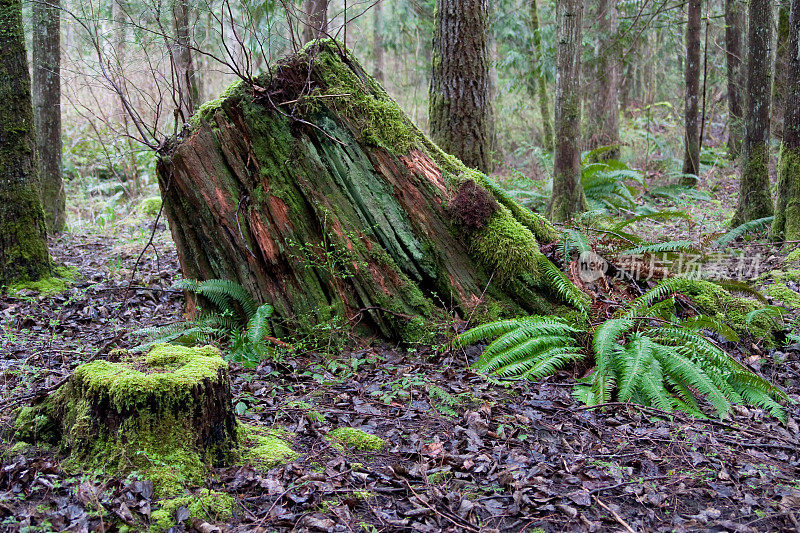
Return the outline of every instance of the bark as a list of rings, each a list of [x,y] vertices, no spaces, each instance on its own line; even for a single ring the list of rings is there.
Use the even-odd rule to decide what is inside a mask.
[[[700,140],[700,122],[698,110],[699,105],[700,57],[700,35],[702,0],[688,0],[688,18],[685,39],[686,49],[685,88],[685,124],[683,173],[699,176]],[[685,185],[696,185],[696,179],[689,178],[684,180]]]
[[[528,80],[528,90],[531,98],[538,98],[542,124],[543,139],[545,150],[552,151],[554,147],[553,130],[546,80],[542,67],[542,41],[540,31],[537,5],[536,0],[530,0],[530,8],[528,22],[530,32],[532,36],[531,65],[531,71]]]
[[[743,143],[739,197],[732,223],[734,227],[748,221],[772,215],[773,207],[770,191],[769,173],[770,105],[770,56],[772,11],[769,0],[750,0],[749,11],[747,77],[747,102],[745,116],[745,135]]]
[[[580,82],[583,0],[558,0],[558,44],[556,62],[557,71],[555,109],[556,146],[555,151],[552,195],[547,208],[547,216],[551,221],[564,221],[588,208],[581,180],[580,154],[581,150],[581,99]]]
[[[744,86],[742,66],[742,29],[744,25],[742,7],[739,0],[725,0],[725,21],[726,27],[725,31],[726,53],[728,106],[729,115],[728,128],[728,140],[727,144],[729,155],[732,159],[738,157],[740,153],[743,134],[743,115],[742,92]]]
[[[328,28],[328,0],[304,0],[304,9],[307,19],[303,27],[303,39],[304,43],[327,36]]]
[[[588,116],[586,148],[590,150],[603,146],[619,145],[619,108],[616,48],[614,44],[617,38],[617,10],[615,0],[600,0],[597,4],[597,37],[592,65],[594,69],[593,84],[595,89],[589,102],[591,111]],[[605,159],[616,159],[619,155],[619,148],[615,147],[601,155]]]
[[[383,17],[382,13],[383,7],[383,2],[379,1],[373,8],[373,51],[374,65],[373,74],[375,78],[379,83],[383,83],[384,79],[384,61],[383,25]]]
[[[59,0],[52,0],[46,3],[37,1],[33,5],[33,24],[32,55],[33,59],[32,80],[32,97],[36,135],[36,151],[38,156],[39,184],[46,223],[49,231],[55,233],[62,231],[66,225],[65,196],[61,173],[62,165],[60,63],[60,15]]]
[[[29,73],[22,21],[21,4],[20,0],[0,0],[0,100],[3,104],[0,108],[0,286],[19,281],[34,281],[50,275],[50,262],[46,241],[46,224],[39,194],[35,153],[35,137]]]
[[[185,278],[201,279],[224,278],[240,282],[257,300],[274,305],[278,333],[304,333],[337,317],[363,333],[407,340],[420,339],[434,330],[431,324],[445,316],[445,307],[462,317],[484,318],[520,312],[549,312],[547,263],[536,242],[551,242],[558,234],[544,219],[520,207],[482,174],[443,152],[419,131],[379,85],[367,75],[351,55],[343,56],[333,41],[321,41],[319,48],[308,48],[276,70],[273,78],[259,78],[255,89],[241,85],[215,109],[205,109],[195,129],[161,156],[158,167],[164,206]],[[288,116],[295,104],[275,107],[274,103],[295,101],[305,86],[308,79],[316,95],[347,95],[336,98],[305,98],[298,106],[294,120]]]
[[[790,6],[788,1],[784,0],[779,7],[778,12],[777,38],[771,99],[771,113],[770,117],[772,134],[776,139],[781,139],[782,135],[784,115],[784,102],[788,71],[789,34],[790,16]]]
[[[190,8],[187,0],[173,0],[173,22],[175,34],[175,71],[177,86],[178,107],[183,122],[187,122],[194,112],[200,98],[196,72],[193,60],[191,36]]]
[[[784,104],[784,126],[778,175],[779,181],[777,203],[772,231],[773,240],[800,241],[800,0],[793,0],[791,4],[789,43],[787,58],[787,79]]]
[[[491,168],[491,128],[490,76],[488,30],[488,0],[438,0],[435,18],[435,29],[429,99],[430,128],[433,139],[443,150],[456,156],[468,166],[487,173]]]

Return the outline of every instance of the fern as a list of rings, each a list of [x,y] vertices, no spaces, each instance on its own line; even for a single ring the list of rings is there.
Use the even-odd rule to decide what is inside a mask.
[[[618,312],[617,316],[602,323],[591,332],[571,326],[560,319],[536,316],[495,322],[478,326],[456,337],[457,344],[464,345],[484,340],[492,340],[473,367],[488,374],[509,378],[540,379],[551,375],[571,362],[584,360],[593,354],[595,365],[594,372],[574,385],[573,395],[586,405],[600,405],[613,399],[642,403],[666,411],[682,411],[697,416],[705,416],[699,400],[704,399],[721,418],[727,416],[733,404],[746,403],[761,407],[780,419],[786,420],[781,402],[789,401],[786,393],[752,372],[703,335],[702,331],[711,330],[734,342],[739,337],[729,326],[712,317],[701,315],[679,319],[674,315],[675,293],[695,293],[703,282],[681,278],[672,278],[662,282]],[[660,320],[656,315],[669,317]]]
[[[762,218],[746,222],[732,229],[725,234],[714,241],[715,247],[723,248],[731,242],[740,237],[746,234],[763,229],[771,225],[774,217],[772,216]]]
[[[669,252],[690,251],[694,249],[694,243],[689,240],[675,240],[664,242],[644,245],[622,251],[620,255],[636,255],[649,253],[649,254]]]
[[[618,223],[612,227],[612,231],[616,232],[629,225],[644,220],[665,220],[679,218],[690,220],[690,216],[684,211],[677,211],[665,210],[663,211],[656,211],[656,212],[637,215],[631,218]]]
[[[539,278],[544,285],[565,301],[585,314],[588,310],[591,303],[589,297],[579,289],[566,277],[564,273],[551,262],[544,257],[540,262],[540,268],[542,271]]]
[[[186,290],[202,296],[208,299],[221,312],[228,310],[236,313],[246,320],[255,315],[257,308],[257,304],[246,290],[239,284],[230,280],[216,279],[212,279],[201,282],[194,280],[183,280],[177,283],[177,288]],[[240,306],[243,313],[239,313],[233,303],[237,303]]]

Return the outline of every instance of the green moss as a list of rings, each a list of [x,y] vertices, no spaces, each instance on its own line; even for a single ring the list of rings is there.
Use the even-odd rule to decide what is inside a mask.
[[[795,269],[791,269],[786,271],[773,270],[761,277],[772,281],[773,282],[765,286],[763,290],[766,295],[773,299],[778,301],[791,308],[800,308],[800,294],[789,288],[786,282],[791,281],[796,283],[800,282],[800,270]]]
[[[786,260],[788,262],[795,262],[800,261],[800,247],[798,247],[793,250],[787,255]]]
[[[153,196],[145,199],[139,204],[138,209],[142,214],[153,217],[157,215],[162,205],[162,198],[159,196]]]
[[[14,424],[14,434],[15,438],[28,443],[42,442],[56,442],[58,429],[54,422],[45,412],[30,406],[27,406],[20,409],[17,414]]]
[[[246,86],[241,80],[237,80],[230,85],[222,92],[218,98],[210,100],[202,104],[196,111],[189,121],[190,125],[195,129],[199,127],[204,122],[210,122],[217,110],[222,107],[226,100],[244,95]]]
[[[241,447],[242,460],[260,468],[266,470],[295,460],[299,455],[289,447],[282,437],[286,437],[286,432],[250,425],[240,424],[238,430]]]
[[[10,286],[9,291],[12,295],[21,291],[26,290],[36,291],[43,296],[47,296],[57,294],[65,291],[70,285],[74,283],[77,275],[77,267],[60,266],[53,269],[54,276],[42,278],[36,281],[30,281],[17,283]]]
[[[432,484],[441,485],[445,484],[452,479],[454,475],[452,471],[447,471],[441,470],[428,475],[428,481]]]
[[[507,281],[524,272],[530,273],[534,275],[538,274],[537,268],[541,254],[534,235],[515,219],[508,208],[501,206],[499,210],[491,216],[485,227],[475,233],[471,248],[486,269],[494,273],[500,281]]]
[[[159,403],[166,406],[187,402],[193,397],[195,388],[201,385],[204,380],[216,381],[219,377],[220,372],[227,370],[227,364],[221,357],[219,350],[211,346],[192,348],[167,344],[161,344],[153,347],[144,359],[145,369],[150,370],[172,370],[168,372],[148,372],[138,369],[134,360],[118,363],[101,360],[79,366],[74,372],[72,380],[73,385],[85,394],[104,396],[116,410],[121,410],[135,408],[146,404],[154,398],[158,398]]]
[[[386,446],[386,442],[381,438],[358,429],[350,427],[342,427],[331,430],[328,434],[328,438],[332,441],[332,445],[341,450],[348,449],[353,449],[363,451],[377,451],[382,449]]]
[[[205,496],[202,492],[198,494],[169,499],[160,502],[160,508],[151,514],[151,523],[150,532],[162,532],[167,531],[176,525],[176,516],[179,508],[186,507],[189,513],[189,519],[195,518],[212,523],[229,523],[233,517],[233,512],[236,505],[235,501],[229,494],[213,491],[205,491]]]

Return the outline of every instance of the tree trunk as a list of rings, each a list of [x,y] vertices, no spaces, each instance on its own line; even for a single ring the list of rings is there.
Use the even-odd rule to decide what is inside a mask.
[[[742,91],[744,87],[742,65],[742,29],[744,24],[742,8],[738,0],[725,0],[725,20],[726,28],[725,32],[726,52],[727,78],[728,108],[729,112],[728,129],[728,153],[732,160],[740,155],[743,132]]]
[[[789,46],[790,5],[788,0],[783,0],[779,6],[778,15],[777,38],[771,99],[771,113],[770,117],[772,134],[776,139],[781,139],[782,135],[784,115],[784,100],[786,92]]]
[[[531,65],[531,71],[527,83],[530,96],[534,99],[538,98],[542,124],[544,146],[547,151],[554,150],[553,129],[550,108],[550,103],[547,92],[546,78],[542,68],[542,42],[539,24],[538,11],[536,0],[530,0],[530,8],[528,21],[529,25],[529,30],[532,36]]]
[[[173,0],[173,21],[175,34],[176,52],[174,57],[177,85],[178,108],[183,122],[188,122],[199,102],[200,97],[192,54],[190,11],[188,0]]]
[[[490,78],[488,36],[488,0],[438,0],[435,16],[435,28],[429,101],[430,130],[432,138],[443,150],[456,156],[468,166],[487,173],[491,168],[491,123]]]
[[[688,0],[688,18],[685,38],[687,58],[685,72],[685,124],[683,173],[699,176],[700,138],[700,128],[698,108],[699,104],[700,54],[700,35],[702,0]],[[696,185],[697,181],[691,178],[684,178],[684,185]]]
[[[217,108],[206,108],[196,122],[198,127],[161,155],[158,167],[164,206],[185,278],[202,279],[223,278],[238,281],[258,300],[274,305],[278,332],[303,333],[337,318],[361,331],[411,341],[425,338],[449,311],[473,320],[523,312],[551,312],[548,293],[554,279],[552,264],[540,253],[537,242],[552,242],[558,234],[544,219],[517,205],[484,175],[441,151],[414,126],[380,85],[367,75],[352,55],[342,56],[338,44],[327,40],[282,64],[272,79],[261,77],[253,89],[241,83]],[[305,94],[343,95],[336,97],[301,96]]]
[[[35,153],[35,135],[30,83],[22,20],[20,0],[0,0],[0,100],[3,104],[0,108],[0,286],[19,281],[34,281],[50,275],[50,262],[46,240],[46,224],[39,194]]]
[[[800,241],[800,0],[793,0],[791,6],[789,52],[787,59],[787,78],[784,105],[784,126],[778,175],[779,180],[777,204],[772,231],[773,240]]]
[[[745,134],[740,169],[741,173],[738,204],[732,222],[733,227],[748,221],[768,216],[773,213],[773,205],[770,193],[769,171],[770,107],[770,55],[772,10],[769,0],[750,0],[749,10],[747,81],[747,101],[745,119]]]
[[[383,84],[384,80],[384,53],[383,32],[383,1],[381,0],[373,8],[373,51],[374,65],[373,74],[375,78],[379,83]]]
[[[305,43],[309,42],[315,39],[326,37],[328,30],[328,17],[327,13],[329,0],[304,0],[304,9],[307,19],[303,27],[303,39]]]
[[[46,223],[49,231],[56,233],[62,231],[66,225],[65,196],[61,172],[62,167],[60,66],[60,13],[59,0],[53,0],[49,2],[34,2],[33,7],[33,24],[32,53],[33,60],[32,81],[32,96],[36,134],[36,150],[38,157],[39,182]]]
[[[614,44],[617,39],[617,10],[615,0],[598,0],[596,18],[598,26],[593,65],[595,74],[592,84],[595,88],[589,100],[591,111],[588,115],[586,150],[619,144],[619,104],[616,48]],[[602,154],[602,159],[616,159],[619,155],[619,146]]]
[[[552,195],[547,208],[548,219],[559,222],[567,220],[588,208],[581,180],[580,156],[581,152],[581,102],[580,79],[582,43],[582,26],[583,0],[558,0],[558,44],[556,60],[557,72],[555,111],[556,144],[555,151]]]

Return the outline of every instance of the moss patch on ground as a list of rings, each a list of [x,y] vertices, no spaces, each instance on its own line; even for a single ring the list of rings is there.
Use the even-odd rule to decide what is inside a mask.
[[[14,284],[9,287],[9,293],[12,295],[21,291],[28,290],[37,292],[42,296],[49,296],[63,292],[71,285],[75,282],[77,274],[77,267],[59,266],[53,269],[53,276],[40,279],[36,281],[27,281]]]
[[[162,204],[162,199],[159,195],[142,200],[138,207],[139,212],[143,214],[148,216],[155,217],[158,213],[161,208]]]
[[[290,448],[284,439],[287,435],[287,432],[252,425],[240,424],[238,428],[240,447],[241,460],[259,468],[267,470],[281,464],[291,462],[299,456],[295,451]]]
[[[362,451],[377,451],[382,449],[386,446],[386,442],[381,438],[358,429],[350,427],[341,427],[331,430],[328,434],[328,438],[330,439],[333,446],[340,450],[351,449]]]
[[[236,504],[233,498],[229,494],[213,491],[202,491],[201,493],[163,500],[158,510],[152,512],[150,530],[152,532],[164,532],[177,525],[177,518],[178,510],[183,507],[188,511],[188,519],[195,518],[212,523],[227,523],[233,518],[233,514]]]
[[[800,308],[800,294],[788,286],[786,282],[792,282],[796,284],[800,281],[800,270],[794,269],[783,271],[773,270],[766,274],[764,278],[773,282],[764,287],[763,292],[769,297],[791,308]]]

